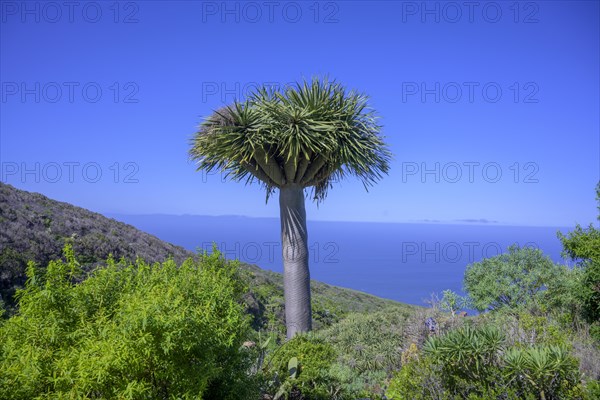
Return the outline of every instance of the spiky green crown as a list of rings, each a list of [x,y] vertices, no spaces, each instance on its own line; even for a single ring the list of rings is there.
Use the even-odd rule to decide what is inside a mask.
[[[256,179],[264,185],[267,191],[267,199],[274,189],[294,185],[313,188],[314,200],[322,201],[333,183],[348,174],[358,177],[367,188],[388,173],[391,154],[383,140],[374,112],[367,105],[367,97],[353,91],[348,92],[338,83],[314,79],[280,90],[262,88],[251,94],[248,99],[217,110],[202,123],[193,138],[190,157],[198,163],[198,170],[221,170],[235,180],[245,180],[249,184]]]

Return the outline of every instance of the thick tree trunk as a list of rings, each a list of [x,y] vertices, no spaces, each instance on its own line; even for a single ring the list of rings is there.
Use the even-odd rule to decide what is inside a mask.
[[[310,284],[310,277],[308,261],[309,257],[304,196],[303,187],[296,185],[290,185],[280,188],[280,207],[281,233],[284,269],[284,287],[285,311],[287,334],[288,339],[292,338],[296,333],[309,331],[312,327]]]

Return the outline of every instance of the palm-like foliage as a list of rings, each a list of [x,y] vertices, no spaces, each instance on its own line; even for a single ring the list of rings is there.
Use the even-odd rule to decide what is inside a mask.
[[[314,187],[314,197],[318,202],[324,199],[331,184],[349,174],[358,177],[367,188],[388,172],[391,155],[382,138],[375,114],[367,105],[367,97],[356,92],[349,92],[339,84],[315,79],[283,90],[270,90],[263,88],[254,93],[244,102],[238,102],[218,110],[204,121],[194,138],[190,153],[192,158],[198,162],[198,169],[213,170],[218,169],[224,171],[235,180],[259,181],[266,187],[268,197],[275,189],[288,185],[297,185],[301,187]]]
[[[564,346],[540,345],[532,347],[525,347],[521,344],[508,348],[503,332],[492,326],[473,328],[467,325],[442,336],[435,336],[428,339],[423,348],[424,353],[437,365],[441,366],[441,375],[444,385],[454,392],[462,391],[465,399],[468,393],[488,394],[491,389],[499,389],[504,392],[514,389],[520,398],[528,398],[528,394],[533,394],[538,398],[545,400],[568,398],[567,393],[579,384],[581,377],[578,370],[578,362]]]
[[[498,362],[498,356],[504,347],[505,337],[500,331],[492,327],[485,327],[476,329],[466,326],[439,337],[430,337],[423,347],[424,352],[440,362],[455,374],[469,380],[476,381],[482,380]]]
[[[545,346],[547,347],[517,348],[511,349],[504,355],[505,365],[505,373],[508,380],[524,386],[530,385],[536,389],[542,399],[561,398],[556,393],[560,392],[561,386],[564,386],[566,382],[574,384],[578,383],[580,379],[577,361],[570,355],[568,350],[563,346]]]

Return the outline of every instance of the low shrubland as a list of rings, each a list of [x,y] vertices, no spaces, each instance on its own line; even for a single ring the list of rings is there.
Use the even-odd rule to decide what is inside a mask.
[[[429,308],[409,306],[321,283],[313,282],[315,331],[286,340],[281,275],[226,260],[217,252],[192,255],[186,260],[154,262],[107,257],[92,271],[67,243],[63,257],[44,264],[28,263],[25,283],[0,322],[0,399],[91,398],[161,399],[169,398],[286,400],[407,399],[600,399],[599,251],[598,230],[591,225],[558,237],[573,265],[557,265],[537,249],[511,247],[507,253],[468,265],[465,274],[466,297],[445,290],[439,301],[434,297]],[[474,308],[482,313],[469,317],[459,311]],[[5,311],[0,300],[0,315]]]
[[[17,291],[18,312],[0,324],[0,398],[107,398],[304,399],[442,399],[593,399],[600,393],[600,346],[577,295],[563,293],[564,288],[583,283],[581,269],[558,269],[548,276],[564,280],[563,284],[540,282],[545,287],[531,296],[515,296],[520,301],[497,306],[475,317],[466,317],[457,311],[471,302],[449,291],[429,308],[407,308],[390,303],[372,311],[353,312],[335,305],[331,297],[321,297],[317,303],[322,309],[319,329],[286,341],[281,312],[281,289],[269,280],[249,291],[248,282],[256,284],[260,277],[221,256],[218,251],[198,255],[179,264],[171,260],[153,264],[107,259],[104,266],[84,276],[71,247],[66,245],[63,259],[51,261],[45,269],[29,263],[25,288]],[[502,263],[533,259],[548,262],[530,249],[511,248],[510,254],[496,262],[498,273],[507,274]],[[508,298],[501,292],[518,293],[508,280],[498,287],[484,293],[485,299]],[[531,265],[521,273],[535,272],[539,266]],[[516,276],[515,284],[521,285],[529,280]],[[477,289],[468,293],[477,298]]]
[[[239,280],[235,263],[228,263],[217,253],[186,261],[178,267],[173,261],[151,264],[139,260],[132,264],[109,259],[105,268],[99,269],[81,283],[76,282],[81,273],[71,248],[66,246],[65,261],[52,261],[43,271],[30,264],[27,270],[27,285],[18,293],[19,313],[0,325],[0,398],[22,399],[45,398],[216,398],[231,399],[248,398],[255,389],[246,373],[250,360],[239,348],[250,333],[250,323],[240,298],[245,291]]]

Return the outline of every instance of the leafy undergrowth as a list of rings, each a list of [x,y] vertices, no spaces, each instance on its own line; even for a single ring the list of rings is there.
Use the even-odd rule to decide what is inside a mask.
[[[6,196],[0,200],[0,218],[11,219],[9,237],[0,235],[3,296],[21,288],[16,297],[20,303],[0,307],[0,398],[29,399],[71,398],[188,399],[324,400],[367,399],[600,399],[600,303],[597,289],[600,266],[597,249],[598,231],[592,226],[561,237],[566,252],[577,264],[571,268],[554,264],[538,250],[511,247],[508,253],[467,266],[465,278],[468,299],[446,290],[440,303],[433,301],[430,308],[411,306],[312,281],[314,331],[285,341],[282,275],[224,259],[217,253],[195,255],[185,251],[169,260],[170,245],[157,246],[150,260],[132,259],[122,252],[120,261],[103,260],[81,243],[93,242],[95,227],[120,228],[95,214],[83,230],[84,241],[66,238],[64,260],[58,262],[54,247],[37,246],[26,240],[15,248],[11,241],[25,238],[27,230],[20,224],[45,227],[44,239],[62,224],[55,204],[46,198],[33,196],[38,204],[25,204],[14,213],[5,210]],[[154,246],[154,239],[126,229],[137,239],[129,252]],[[462,316],[459,309],[475,307],[482,313],[473,317]],[[120,242],[108,240],[99,247],[103,253]],[[20,264],[31,255],[39,262],[26,268]],[[25,287],[11,275],[15,271],[28,279]],[[0,194],[24,199],[3,185]],[[39,206],[51,211],[44,220]],[[86,220],[85,209],[76,214]]]
[[[281,311],[282,291],[276,275],[254,271],[222,258],[218,252],[196,256],[178,265],[173,260],[154,264],[107,260],[105,267],[96,269],[85,278],[70,246],[65,247],[65,261],[51,261],[45,269],[29,264],[27,286],[18,292],[19,312],[0,324],[0,398],[136,398],[297,399],[441,399],[595,399],[599,393],[600,349],[587,322],[552,307],[544,307],[533,301],[514,308],[502,308],[470,318],[440,310],[444,301],[429,308],[409,307],[359,293],[325,286],[314,298],[328,318],[320,319],[316,330],[286,342]],[[248,313],[253,300],[259,313]],[[355,312],[341,307],[352,302]]]

